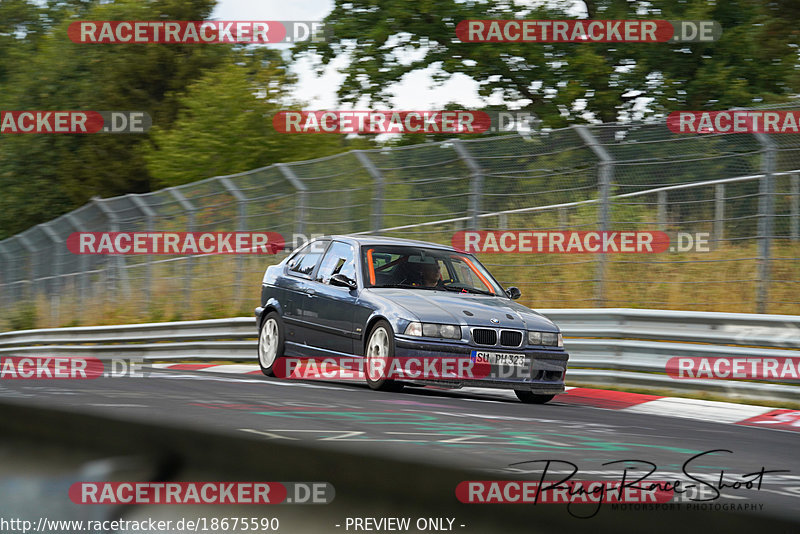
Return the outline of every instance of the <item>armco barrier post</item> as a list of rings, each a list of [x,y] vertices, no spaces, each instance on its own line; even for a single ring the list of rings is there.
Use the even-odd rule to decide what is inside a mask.
[[[383,208],[385,188],[385,181],[384,176],[364,152],[363,150],[354,150],[355,154],[360,163],[367,171],[373,180],[373,193],[371,207],[371,230],[375,235],[379,235],[379,231],[383,226]]]
[[[457,153],[464,161],[471,172],[468,215],[469,217],[469,229],[476,230],[479,228],[478,221],[478,217],[481,213],[482,209],[482,197],[483,171],[460,140],[456,139],[451,141]]]
[[[763,174],[759,182],[759,200],[758,237],[759,241],[758,264],[758,276],[756,296],[756,303],[757,313],[767,313],[767,309],[770,274],[771,246],[774,224],[774,178],[776,145],[766,134],[756,133],[755,137],[762,146],[762,168]]]
[[[585,125],[577,125],[573,127],[586,144],[598,158],[598,185],[599,207],[598,220],[599,230],[603,232],[608,231],[610,226],[610,187],[613,174],[614,159],[604,147],[599,143],[597,139]],[[595,305],[599,307],[604,306],[606,301],[605,288],[606,267],[607,259],[605,253],[600,253],[598,259],[595,278],[596,287],[595,292]]]

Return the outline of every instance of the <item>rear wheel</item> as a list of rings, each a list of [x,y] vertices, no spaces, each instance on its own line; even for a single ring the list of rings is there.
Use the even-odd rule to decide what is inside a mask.
[[[530,391],[526,390],[515,390],[515,394],[521,402],[531,404],[543,404],[548,402],[553,399],[556,395],[545,395],[535,394]]]
[[[270,311],[267,315],[262,324],[259,335],[258,348],[258,355],[259,365],[263,374],[270,377],[275,376],[273,369],[276,361],[284,355],[284,338],[282,322],[278,313],[274,311]]]
[[[394,381],[386,377],[393,359],[395,347],[393,332],[390,324],[384,320],[380,320],[373,327],[369,334],[367,344],[365,348],[365,375],[367,383],[371,389],[385,391],[399,391],[403,389],[403,384]]]

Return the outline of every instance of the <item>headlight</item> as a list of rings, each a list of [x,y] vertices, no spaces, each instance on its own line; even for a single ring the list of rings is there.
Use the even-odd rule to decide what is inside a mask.
[[[435,337],[451,339],[461,339],[461,330],[459,326],[455,325],[413,322],[408,325],[405,331],[405,335],[420,337]]]
[[[422,325],[422,331],[424,336],[429,337],[439,337],[440,325],[436,324],[431,324],[427,323]]]
[[[528,334],[528,344],[531,345],[541,345],[542,343],[542,333],[540,332],[529,331]]]
[[[461,339],[461,330],[459,326],[453,325],[440,325],[440,333],[441,337],[451,339]]]
[[[542,332],[534,331],[528,331],[528,345],[535,345],[552,346],[563,347],[563,338],[561,333]]]
[[[560,335],[557,333],[542,332],[542,345],[549,346],[559,346],[559,339]]]

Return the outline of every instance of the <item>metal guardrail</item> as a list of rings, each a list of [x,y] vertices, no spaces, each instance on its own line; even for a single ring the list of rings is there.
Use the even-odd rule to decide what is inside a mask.
[[[707,343],[761,347],[783,347],[800,349],[800,316],[664,310],[613,308],[592,309],[538,309],[539,312],[556,322],[566,335],[575,338],[617,338],[671,341],[694,343]]]
[[[566,336],[565,347],[571,353],[567,381],[575,383],[722,395],[732,399],[746,398],[787,402],[800,402],[800,384],[730,380],[676,380],[666,374],[666,363],[672,357],[790,357],[800,360],[800,316],[602,308],[598,309],[544,309],[539,311],[559,325]],[[100,358],[138,358],[148,361],[188,359],[254,361],[256,356],[256,331],[253,317],[213,320],[29,330],[0,333],[0,356],[21,355],[73,356],[88,355]]]
[[[45,345],[103,343],[135,343],[159,341],[176,341],[174,342],[256,338],[254,318],[244,317],[233,318],[208,320],[100,326],[74,327],[26,330],[0,333],[0,354],[5,348],[33,345]]]

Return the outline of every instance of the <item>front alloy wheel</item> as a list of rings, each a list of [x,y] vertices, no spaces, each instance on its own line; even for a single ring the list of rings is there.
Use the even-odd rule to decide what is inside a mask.
[[[258,353],[259,365],[263,374],[270,377],[275,376],[273,369],[274,364],[279,358],[283,356],[284,346],[284,342],[283,331],[279,316],[277,312],[271,311],[263,321],[259,335],[258,348]]]
[[[391,380],[386,377],[394,355],[394,338],[391,326],[387,321],[383,320],[377,322],[371,331],[365,349],[365,362],[366,368],[364,372],[368,386],[373,390],[392,391],[399,391],[403,389],[403,384]]]

